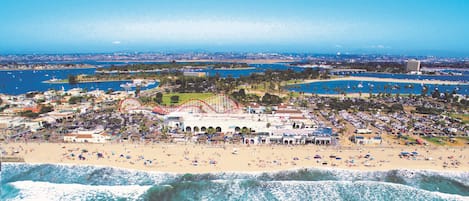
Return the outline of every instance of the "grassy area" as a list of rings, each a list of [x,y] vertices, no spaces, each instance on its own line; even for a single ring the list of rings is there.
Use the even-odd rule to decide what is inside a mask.
[[[425,140],[431,143],[438,145],[445,145],[447,141],[446,140],[445,138],[441,137],[421,137]]]
[[[177,105],[191,99],[197,99],[204,100],[215,95],[212,93],[165,93],[167,94],[163,94],[163,104],[166,105],[171,105],[171,96],[179,96],[179,102],[175,104]]]
[[[270,89],[271,83],[272,82],[266,81],[258,84],[254,84],[245,86],[239,86],[235,89],[238,90],[243,88],[247,90],[252,90],[270,93],[279,93],[279,91],[278,87],[279,87],[278,83],[274,82],[273,90],[271,87]],[[283,81],[279,84],[282,89],[282,92],[289,92],[284,90],[283,89],[283,88],[287,86],[288,85],[298,84],[302,83],[302,80],[290,80],[286,81]]]
[[[465,124],[469,124],[469,114],[450,114],[449,116],[453,118],[455,118],[461,120],[463,120],[461,121]]]

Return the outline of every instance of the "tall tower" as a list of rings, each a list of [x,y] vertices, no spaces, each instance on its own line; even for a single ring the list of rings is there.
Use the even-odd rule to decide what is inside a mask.
[[[406,70],[408,72],[419,72],[420,70],[420,61],[413,59],[407,61]]]

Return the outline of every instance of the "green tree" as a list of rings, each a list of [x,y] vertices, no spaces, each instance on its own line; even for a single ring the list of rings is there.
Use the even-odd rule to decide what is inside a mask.
[[[81,102],[82,98],[81,96],[72,96],[68,101],[69,104],[78,104],[76,103]]]
[[[135,96],[138,97],[141,91],[141,87],[142,86],[138,85],[137,84],[135,92]]]
[[[161,92],[157,92],[159,93],[156,93],[154,100],[157,104],[161,104],[163,100],[163,94]]]
[[[25,110],[27,111],[20,112],[19,115],[24,117],[35,118],[39,116],[39,114],[37,113],[35,113],[30,110]]]
[[[179,101],[179,96],[178,95],[174,95],[170,97],[171,104],[172,103],[178,103]]]
[[[50,105],[42,105],[39,113],[41,114],[51,112],[53,111],[53,107]]]
[[[269,105],[274,105],[279,104],[283,102],[281,98],[280,97],[276,95],[272,95],[268,93],[266,93],[262,98],[262,103]]]
[[[74,75],[70,75],[72,74],[68,75],[68,80],[69,84],[74,85],[78,83],[77,77]]]

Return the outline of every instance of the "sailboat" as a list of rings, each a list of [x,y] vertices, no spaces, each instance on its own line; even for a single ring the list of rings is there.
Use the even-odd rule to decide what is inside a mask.
[[[363,84],[360,82],[357,86],[357,88],[363,88]]]

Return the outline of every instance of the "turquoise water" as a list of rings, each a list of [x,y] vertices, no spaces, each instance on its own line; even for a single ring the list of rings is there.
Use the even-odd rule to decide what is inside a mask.
[[[14,164],[8,163],[3,166],[1,177],[2,200],[224,200],[372,200],[469,200],[469,172],[443,172],[402,170],[382,171],[360,171],[305,169],[265,173],[229,173],[207,174],[175,174],[137,171],[105,167],[66,165],[34,164]]]

